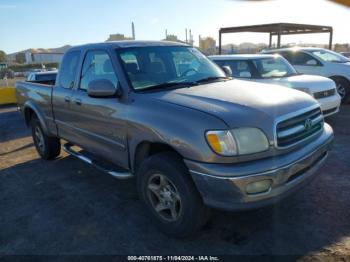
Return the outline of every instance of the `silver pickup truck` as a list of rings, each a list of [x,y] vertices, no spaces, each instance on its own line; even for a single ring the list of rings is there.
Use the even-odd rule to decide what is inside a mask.
[[[16,86],[19,107],[27,125],[31,127],[36,148],[42,159],[52,159],[60,155],[60,139],[68,141],[63,147],[65,151],[117,178],[135,178],[139,194],[154,221],[163,232],[178,237],[188,236],[202,227],[209,217],[209,207],[232,210],[254,208],[273,203],[299,188],[314,177],[327,156],[333,137],[333,132],[330,126],[324,122],[318,103],[308,95],[296,90],[266,84],[247,82],[231,79],[220,69],[195,48],[180,43],[140,41],[124,41],[85,45],[72,48],[65,54],[54,86],[19,81]]]

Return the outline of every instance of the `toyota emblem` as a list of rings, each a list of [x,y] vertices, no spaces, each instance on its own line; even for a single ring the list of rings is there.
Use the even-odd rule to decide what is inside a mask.
[[[304,124],[305,130],[307,130],[307,131],[311,129],[312,127],[312,120],[311,119],[307,119]]]

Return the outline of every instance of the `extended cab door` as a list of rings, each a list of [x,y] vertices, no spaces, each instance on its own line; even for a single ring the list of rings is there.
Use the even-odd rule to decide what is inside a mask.
[[[85,54],[81,71],[79,83],[74,92],[72,98],[70,112],[71,125],[74,126],[74,131],[77,138],[75,142],[84,149],[97,156],[123,167],[128,167],[128,161],[126,129],[126,116],[127,104],[117,97],[105,97],[101,98],[90,97],[87,93],[89,83],[94,80],[102,79],[111,81],[116,88],[118,84],[118,77],[114,69],[110,54],[104,50],[88,50]]]
[[[70,141],[74,135],[74,130],[70,118],[71,117],[70,112],[71,97],[73,93],[73,89],[76,84],[78,80],[78,69],[80,64],[81,54],[80,50],[73,50],[66,53],[61,64],[55,87],[53,89],[52,102],[53,112],[55,120],[56,125],[58,130],[58,134],[60,137]]]

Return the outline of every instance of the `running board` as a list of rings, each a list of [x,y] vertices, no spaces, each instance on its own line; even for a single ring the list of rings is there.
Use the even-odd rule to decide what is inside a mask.
[[[126,169],[125,171],[121,169],[120,171],[118,170],[111,170],[108,168],[104,167],[95,160],[92,159],[72,149],[73,144],[67,143],[63,145],[63,147],[64,151],[73,156],[91,165],[97,169],[106,173],[116,178],[121,179],[127,179],[133,177],[133,174],[129,172]]]

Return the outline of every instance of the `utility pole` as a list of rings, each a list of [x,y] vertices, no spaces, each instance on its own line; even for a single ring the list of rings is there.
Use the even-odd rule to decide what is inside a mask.
[[[132,39],[135,40],[135,31],[134,22],[132,22]]]
[[[189,39],[190,45],[193,45],[193,42],[191,29],[189,29]]]

